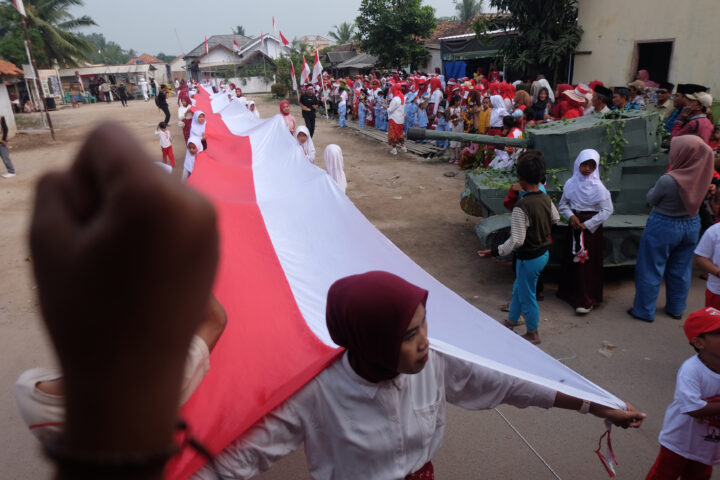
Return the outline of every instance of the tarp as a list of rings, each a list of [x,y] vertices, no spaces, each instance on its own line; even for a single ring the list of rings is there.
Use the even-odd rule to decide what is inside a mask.
[[[226,95],[209,96],[204,92],[196,96],[198,107],[206,113],[208,149],[199,154],[189,184],[209,197],[217,209],[220,234],[220,263],[214,291],[228,313],[228,326],[211,355],[211,371],[181,411],[194,436],[215,455],[276,406],[300,388],[342,353],[329,338],[325,320],[325,300],[330,285],[341,277],[373,270],[390,271],[428,290],[427,313],[431,346],[436,350],[605,405],[623,407],[620,400],[530,344],[461,298],[418,266],[382,234],[363,215],[323,170],[309,163],[279,114],[269,119],[258,119],[237,102],[230,102]],[[187,447],[167,467],[167,478],[185,478],[204,464],[204,459]]]

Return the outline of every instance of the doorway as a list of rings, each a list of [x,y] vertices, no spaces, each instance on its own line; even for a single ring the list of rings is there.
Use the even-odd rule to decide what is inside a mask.
[[[651,42],[637,43],[637,68],[632,74],[633,80],[637,71],[643,69],[648,71],[650,79],[658,83],[668,81],[673,45],[673,41],[663,41],[659,42]]]

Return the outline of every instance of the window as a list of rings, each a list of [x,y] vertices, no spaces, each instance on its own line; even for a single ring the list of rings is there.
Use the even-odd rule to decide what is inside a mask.
[[[636,44],[637,60],[637,68],[632,72],[633,80],[637,71],[643,69],[648,71],[650,79],[655,82],[660,83],[668,80],[668,77],[673,47],[673,41],[658,41],[656,42],[639,42]]]

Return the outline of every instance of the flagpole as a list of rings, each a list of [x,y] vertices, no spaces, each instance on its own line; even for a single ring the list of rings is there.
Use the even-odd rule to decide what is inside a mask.
[[[52,139],[56,140],[54,129],[43,92],[38,70],[32,49],[26,19],[24,15],[21,15],[21,23],[24,31],[26,47],[34,74],[37,89],[43,105],[46,118],[50,131]]]

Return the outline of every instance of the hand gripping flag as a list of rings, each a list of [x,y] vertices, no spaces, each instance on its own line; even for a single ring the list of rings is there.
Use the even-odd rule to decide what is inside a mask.
[[[26,12],[24,6],[23,0],[13,0],[14,5],[17,10],[22,17],[26,16]]]
[[[320,62],[318,49],[317,51],[316,49],[316,54],[314,64],[312,75],[312,81],[310,82],[315,83],[319,80],[323,70],[323,68]]]
[[[300,80],[300,84],[303,85],[307,82],[310,76],[310,70],[305,58],[303,56],[303,67],[301,73]]]
[[[280,38],[282,42],[285,46],[288,46],[290,43],[283,35],[281,31],[279,33]]]

